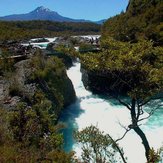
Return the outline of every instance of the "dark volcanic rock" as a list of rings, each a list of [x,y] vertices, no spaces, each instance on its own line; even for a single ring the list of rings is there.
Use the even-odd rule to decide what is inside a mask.
[[[75,91],[73,85],[71,81],[67,76],[66,74],[66,78],[63,90],[64,103],[64,107],[70,106],[69,105],[76,100],[76,96]]]
[[[94,93],[100,94],[115,95],[126,95],[127,91],[129,91],[130,88],[122,82],[119,80],[118,80],[116,76],[112,75],[112,73],[101,70],[102,71],[91,71],[86,69],[81,66],[82,78],[83,83],[86,89],[87,89],[93,92]],[[123,74],[120,75],[123,76]],[[118,74],[120,74],[119,72]],[[123,80],[123,77],[122,78]]]
[[[1,103],[8,97],[9,93],[9,82],[5,79],[2,77],[0,77],[0,103]]]

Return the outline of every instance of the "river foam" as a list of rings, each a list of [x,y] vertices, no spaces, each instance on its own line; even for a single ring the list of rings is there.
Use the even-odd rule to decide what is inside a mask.
[[[68,151],[72,150],[76,151],[77,156],[80,157],[81,151],[79,145],[74,142],[72,135],[74,129],[80,130],[88,126],[93,125],[97,126],[98,128],[106,133],[109,133],[114,139],[118,139],[124,134],[125,130],[122,126],[128,126],[130,123],[130,114],[128,110],[123,106],[119,105],[115,100],[108,100],[103,97],[98,96],[93,94],[85,89],[81,80],[80,63],[75,63],[75,65],[67,71],[67,73],[73,84],[75,89],[78,100],[73,105],[69,106],[69,108],[64,111],[61,117],[61,121],[65,122],[67,124],[67,128],[63,131],[65,140],[65,150]],[[127,163],[146,163],[144,148],[139,137],[135,133],[134,131],[130,131],[123,140],[119,141],[119,145],[124,149],[125,156],[129,157]],[[151,146],[157,149],[162,146],[163,138],[163,119],[161,115],[163,114],[163,107],[162,110],[158,110],[152,117],[144,122],[141,126],[147,137],[149,141]]]

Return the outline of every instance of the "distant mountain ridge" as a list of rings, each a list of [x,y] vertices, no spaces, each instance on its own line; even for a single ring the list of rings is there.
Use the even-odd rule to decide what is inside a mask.
[[[20,21],[37,20],[45,20],[61,22],[91,22],[90,20],[78,19],[74,19],[62,16],[56,12],[44,7],[45,6],[42,6],[38,7],[34,10],[28,13],[24,14],[17,14],[11,15],[0,17],[0,20],[11,21]],[[103,20],[99,21],[97,21],[98,24],[102,24],[100,23],[103,22]]]
[[[100,24],[102,24],[106,22],[108,20],[106,19],[101,19],[103,20],[95,21],[95,23]]]

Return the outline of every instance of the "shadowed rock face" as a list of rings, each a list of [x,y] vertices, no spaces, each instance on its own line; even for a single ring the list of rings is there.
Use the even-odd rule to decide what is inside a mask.
[[[0,103],[8,96],[9,92],[8,91],[9,85],[8,81],[4,79],[1,77],[0,78]]]
[[[101,94],[108,92],[109,88],[109,77],[107,76],[102,75],[102,71],[101,73],[90,71],[84,68],[81,68],[82,76],[82,80],[84,85],[87,90],[91,90],[94,93],[103,93]]]
[[[130,87],[119,80],[111,73],[108,71],[103,70],[99,71],[91,71],[82,67],[81,66],[82,76],[82,80],[84,85],[87,90],[91,90],[94,93],[100,94],[115,95],[113,96],[120,95],[126,95],[127,93],[130,89]],[[121,75],[122,80],[125,75],[126,77],[125,73],[121,72],[117,74]]]

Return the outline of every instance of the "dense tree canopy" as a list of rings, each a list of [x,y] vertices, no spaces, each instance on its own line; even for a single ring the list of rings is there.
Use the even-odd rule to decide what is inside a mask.
[[[145,39],[154,41],[156,45],[162,45],[163,43],[163,1],[161,0],[130,0],[126,12],[111,18],[104,24],[102,32],[104,38],[111,36],[118,40],[125,41],[130,41],[135,42],[138,40]]]
[[[29,39],[37,37],[51,37],[67,35],[86,34],[92,34],[90,33],[96,34],[100,32],[100,25],[98,25],[94,23],[75,23],[61,22],[41,21],[12,21],[10,22],[0,21],[0,40],[10,40],[25,39]]]
[[[126,132],[127,132],[133,129],[140,138],[145,149],[145,155],[148,162],[155,162],[159,160],[158,154],[153,151],[144,133],[139,126],[139,122],[145,119],[140,117],[144,114],[144,105],[150,104],[150,110],[146,118],[149,118],[159,107],[161,103],[160,101],[155,102],[153,106],[152,104],[155,98],[159,99],[163,89],[163,14],[163,0],[130,0],[126,12],[111,18],[105,22],[102,28],[101,52],[97,53],[88,53],[80,55],[82,66],[88,73],[88,79],[95,90],[104,89],[106,94],[110,94],[115,98],[130,111],[131,119],[131,124],[127,127]],[[127,102],[119,95],[127,95]],[[93,79],[94,77],[102,82],[99,82]],[[88,88],[92,86],[90,84]],[[105,85],[102,88],[101,85]]]
[[[114,141],[110,135],[106,134],[98,129],[98,128],[94,126],[90,126],[88,127],[87,127],[81,131],[79,131],[75,132],[74,136],[77,142],[81,144],[82,146],[82,161],[85,162],[101,163],[114,162],[120,162],[127,163],[126,160],[126,158],[124,156],[123,149],[119,147],[119,145]]]
[[[159,108],[160,102],[156,101],[155,105],[151,105],[155,98],[159,98],[159,95],[162,94],[163,86],[163,47],[159,46],[155,46],[151,41],[143,40],[136,43],[131,43],[118,41],[112,38],[107,37],[107,39],[102,39],[101,45],[102,51],[98,53],[89,53],[80,55],[81,60],[83,68],[95,75],[101,74],[99,75],[106,79],[105,85],[106,83],[108,89],[105,89],[105,93],[110,93],[111,91],[113,97],[115,98],[130,111],[131,119],[131,123],[128,127],[127,132],[132,129],[138,134],[141,139],[145,149],[145,154],[148,161],[149,162],[154,159],[154,157],[158,158],[156,153],[153,154],[153,158],[150,157],[151,148],[147,139],[145,135],[139,126],[139,122],[145,119],[140,117],[144,114],[144,105],[149,104],[151,109],[148,113],[150,115],[145,118],[149,117]],[[127,95],[128,99],[126,102],[120,95]]]
[[[114,39],[109,39],[102,42],[102,46],[103,48],[102,52],[98,53],[92,53],[81,55],[81,59],[83,66],[89,70],[94,71],[102,71],[103,74],[112,76],[112,78],[116,79],[118,75],[121,78],[115,86],[114,79],[109,89],[117,89],[116,91],[121,92],[121,88],[125,87],[126,91],[132,95],[131,90],[136,95],[140,97],[143,96],[151,95],[151,92],[161,90],[163,79],[163,69],[162,65],[163,59],[163,54],[162,56],[163,48],[161,47],[153,47],[153,43],[148,41],[143,41],[136,43],[132,44],[115,41]]]

